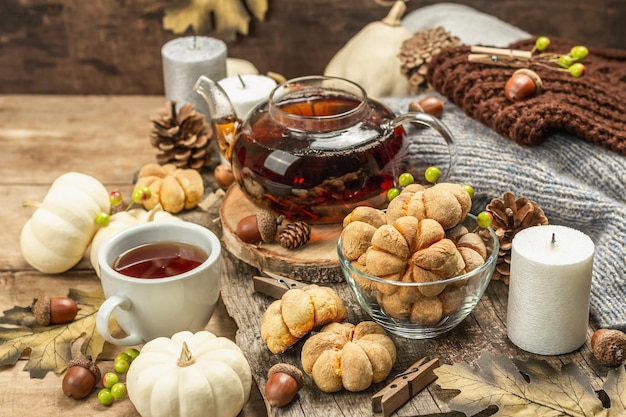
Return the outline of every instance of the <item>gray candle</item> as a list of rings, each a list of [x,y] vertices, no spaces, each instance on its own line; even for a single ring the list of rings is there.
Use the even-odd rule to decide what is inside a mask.
[[[168,42],[162,47],[162,56],[165,94],[166,100],[175,100],[178,108],[186,103],[192,103],[196,109],[204,114],[208,118],[210,117],[208,107],[204,99],[193,90],[193,86],[201,75],[207,76],[216,82],[226,77],[227,46],[223,41],[209,37],[195,36],[176,38]]]

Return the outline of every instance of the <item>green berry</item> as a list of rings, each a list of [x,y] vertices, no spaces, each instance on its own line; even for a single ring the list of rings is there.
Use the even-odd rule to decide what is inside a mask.
[[[536,41],[535,46],[538,51],[545,51],[548,47],[550,43],[550,39],[548,37],[544,36],[539,36]]]
[[[588,54],[588,48],[584,46],[575,46],[571,48],[570,54],[571,56],[578,61],[582,61]]]
[[[127,373],[130,366],[130,361],[123,359],[115,359],[113,364],[113,368],[117,373],[122,374],[123,374]]]
[[[122,382],[118,382],[118,383],[112,386],[110,390],[111,395],[117,400],[121,400],[127,396],[127,389],[126,384]]]
[[[486,211],[481,211],[477,216],[477,223],[479,227],[483,228],[487,228],[491,226],[492,220],[493,219],[492,214]]]
[[[569,67],[569,71],[572,76],[577,78],[582,76],[584,75],[586,71],[586,67],[581,63],[574,63]]]
[[[557,61],[558,65],[564,68],[568,68],[574,63],[574,59],[569,55],[560,55]]]
[[[112,395],[111,390],[107,388],[104,388],[99,391],[97,396],[98,400],[102,405],[109,406],[115,401],[115,397]]]
[[[134,348],[129,348],[129,349],[124,352],[124,353],[130,357],[131,362],[139,356],[140,352],[138,349]]]
[[[404,173],[399,176],[398,181],[398,182],[401,187],[405,187],[413,183],[414,183],[414,178],[412,174],[408,173]]]
[[[389,201],[393,200],[395,198],[401,193],[400,189],[393,187],[394,188],[390,188],[387,192],[387,197]]]
[[[432,167],[427,168],[424,175],[425,175],[426,182],[427,181],[434,184],[435,183],[439,180],[441,173],[440,169],[439,168],[435,166],[430,166]]]
[[[140,203],[151,198],[151,190],[147,187],[142,187],[134,190],[133,191],[132,196],[132,200],[136,203]]]
[[[119,378],[117,374],[113,372],[106,372],[102,377],[102,385],[106,388],[110,388],[119,382]]]
[[[109,194],[109,199],[110,203],[112,206],[116,206],[122,203],[123,201],[122,195],[121,192],[117,191],[111,191]]]
[[[104,227],[108,225],[110,221],[110,215],[104,212],[99,212],[96,216],[95,221],[98,226]]]
[[[471,200],[474,196],[474,191],[473,187],[467,184],[463,185],[463,186],[468,193]]]

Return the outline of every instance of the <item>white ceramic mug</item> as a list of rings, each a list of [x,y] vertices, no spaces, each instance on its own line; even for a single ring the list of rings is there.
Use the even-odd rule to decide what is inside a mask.
[[[101,246],[98,257],[102,285],[106,299],[99,309],[96,324],[98,331],[106,341],[119,345],[133,345],[145,342],[161,336],[169,337],[180,331],[187,330],[194,332],[202,330],[208,323],[220,294],[221,264],[220,254],[221,250],[220,242],[216,235],[203,226],[188,222],[151,222],[129,228],[113,236]],[[118,257],[132,248],[151,243],[172,241],[188,243],[206,252],[207,259],[197,267],[181,274],[169,277],[152,279],[130,277],[116,271],[112,266]],[[112,314],[127,336],[123,338],[115,338],[110,331],[109,325]]]

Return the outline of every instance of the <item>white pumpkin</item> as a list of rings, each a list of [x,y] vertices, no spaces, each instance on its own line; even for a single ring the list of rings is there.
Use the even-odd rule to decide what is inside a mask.
[[[403,42],[414,35],[409,30],[402,26],[401,18],[406,10],[406,6],[403,1],[397,1],[383,20],[370,23],[363,28],[341,48],[329,62],[325,68],[324,75],[344,78],[352,81],[360,85],[370,97],[404,96],[410,94],[409,80],[401,73],[401,62],[398,56]]]
[[[230,340],[207,331],[194,332],[182,331],[169,338],[161,337],[150,341],[144,345],[138,357],[132,362],[126,377],[126,382],[129,399],[142,417],[204,417],[208,416],[233,417],[238,415],[248,400],[252,382],[250,366],[240,348]]]
[[[110,208],[109,194],[106,189],[99,181],[92,177],[81,173],[70,172],[62,175],[55,180],[41,203],[24,202],[24,206],[36,206],[37,208],[30,219],[26,222],[22,229],[20,239],[21,252],[28,263],[41,272],[53,274],[65,272],[77,264],[83,257],[98,227],[95,221],[98,212],[109,212]]]
[[[135,225],[152,221],[158,222],[179,221],[183,220],[163,210],[161,205],[158,204],[149,211],[142,208],[138,208],[126,211],[122,211],[112,214],[108,225],[104,227],[100,227],[93,238],[91,243],[90,254],[90,261],[92,266],[95,270],[98,277],[100,277],[98,258],[98,253],[101,246],[104,242],[114,235]]]

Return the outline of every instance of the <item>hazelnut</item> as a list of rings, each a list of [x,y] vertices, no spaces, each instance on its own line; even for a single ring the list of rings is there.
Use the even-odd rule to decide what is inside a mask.
[[[271,407],[281,407],[290,403],[293,399],[303,384],[303,374],[299,369],[292,365],[284,363],[280,363],[271,367],[268,372],[268,380],[264,391],[266,399]]]
[[[259,210],[256,214],[250,215],[243,218],[238,222],[236,232],[237,236],[245,243],[251,243],[264,242],[268,243],[274,241],[278,229],[278,225],[282,223],[284,216],[275,216],[267,210]]]
[[[417,102],[411,102],[409,105],[409,111],[414,112],[421,112],[426,113],[432,116],[437,118],[441,118],[444,108],[444,103],[439,99],[435,97],[427,97]]]
[[[95,387],[97,382],[101,380],[101,373],[99,369],[93,362],[90,357],[81,356],[71,360],[68,364],[68,369],[62,381],[62,388],[65,395],[74,399],[80,399],[85,397],[91,393]]]
[[[218,164],[214,171],[214,177],[219,186],[223,188],[228,188],[234,181],[234,177],[231,166],[227,164]]]
[[[526,99],[526,98],[533,97],[541,93],[542,89],[542,81],[538,74],[531,70],[526,68],[522,68],[515,71],[511,78],[506,82],[504,92],[507,99],[513,102]]]
[[[52,324],[61,324],[71,322],[77,316],[78,307],[75,301],[68,297],[54,297],[50,298],[46,294],[39,299],[36,299],[31,307],[29,307],[33,314],[35,319],[40,325],[45,326]]]
[[[605,366],[613,367],[618,366],[626,359],[626,333],[619,330],[609,329],[599,329],[592,335],[590,343],[594,356],[599,363]]]

